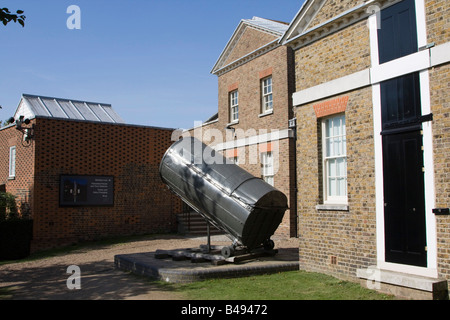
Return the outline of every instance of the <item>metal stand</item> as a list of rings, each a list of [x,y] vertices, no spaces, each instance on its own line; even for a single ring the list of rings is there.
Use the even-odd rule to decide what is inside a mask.
[[[208,220],[206,220],[207,228],[207,253],[210,253],[211,249],[210,231],[210,224]]]
[[[240,246],[235,243],[229,246],[225,246],[211,245],[209,223],[207,223],[207,245],[201,245],[197,248],[190,248],[170,250],[157,250],[155,254],[155,259],[164,259],[171,258],[175,261],[191,260],[192,263],[196,263],[209,261],[215,265],[220,265],[228,263],[237,263],[259,257],[268,256],[273,256],[277,254],[278,250],[273,248],[274,244],[272,240],[268,239],[261,247],[249,251],[246,247]]]

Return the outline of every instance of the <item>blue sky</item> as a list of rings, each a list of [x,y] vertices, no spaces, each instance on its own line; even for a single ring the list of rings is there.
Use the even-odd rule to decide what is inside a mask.
[[[0,7],[6,7],[13,11],[20,9],[25,11],[26,18],[25,29],[13,21],[5,27],[0,24],[0,120],[8,119],[15,112],[22,93],[106,103],[110,103],[126,122],[132,124],[176,128],[192,128],[195,121],[204,121],[217,111],[217,77],[209,73],[241,19],[248,19],[254,16],[287,22],[291,22],[302,5],[303,0],[144,0],[0,0]],[[77,5],[81,10],[81,30],[68,30],[66,22],[71,15],[66,12],[69,5]]]

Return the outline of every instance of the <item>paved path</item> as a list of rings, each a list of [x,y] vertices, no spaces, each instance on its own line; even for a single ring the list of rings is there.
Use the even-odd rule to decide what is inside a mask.
[[[15,300],[172,300],[185,299],[186,297],[179,293],[163,289],[146,278],[130,274],[114,268],[114,256],[118,254],[124,254],[154,251],[158,249],[170,249],[196,247],[206,243],[206,238],[188,238],[176,235],[165,235],[156,237],[149,237],[141,240],[112,245],[95,245],[53,257],[32,261],[9,264],[0,266],[0,299],[6,297],[1,295],[3,288],[8,288],[7,292],[12,294],[9,298]],[[67,285],[67,279],[72,275],[67,273],[67,268],[72,265],[79,266],[81,273],[81,290],[68,290]],[[225,236],[215,236],[211,238],[213,244],[230,244]],[[295,238],[287,240],[281,240],[283,248],[289,246],[298,248],[298,242]],[[277,247],[279,241],[275,240]]]

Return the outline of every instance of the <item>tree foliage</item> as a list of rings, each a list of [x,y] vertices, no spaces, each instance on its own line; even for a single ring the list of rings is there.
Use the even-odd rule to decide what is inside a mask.
[[[10,12],[8,8],[0,8],[0,20],[5,26],[11,21],[17,22],[24,27],[25,23],[26,16],[23,13],[25,12],[22,10],[17,10],[15,14]]]
[[[16,202],[16,197],[10,193],[6,192],[0,192],[0,222],[10,219],[17,219],[18,217],[18,210]]]

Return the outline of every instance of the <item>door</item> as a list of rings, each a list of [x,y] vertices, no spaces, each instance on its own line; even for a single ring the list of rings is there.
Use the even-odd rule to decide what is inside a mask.
[[[385,260],[388,262],[427,267],[426,250],[425,209],[423,164],[422,137],[420,129],[415,131],[384,135],[383,140],[384,191],[385,221]]]
[[[381,93],[382,139],[383,165],[384,214],[385,230],[385,261],[396,263],[427,267],[426,242],[425,207],[422,136],[421,132],[423,120],[428,118],[421,116],[419,73],[414,73],[385,81],[380,84]]]

